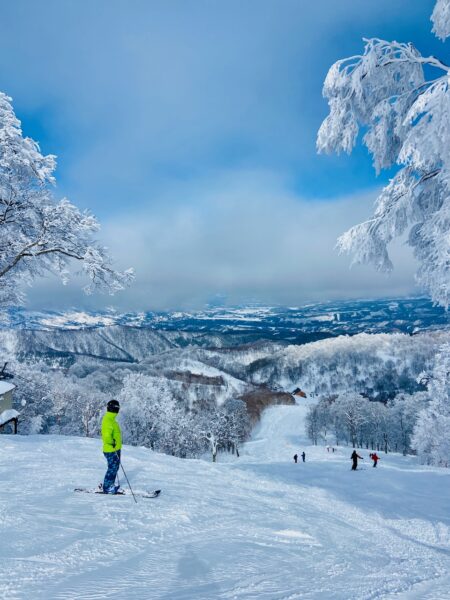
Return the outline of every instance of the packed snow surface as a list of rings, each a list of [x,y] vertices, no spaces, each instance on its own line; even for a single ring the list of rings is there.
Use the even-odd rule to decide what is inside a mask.
[[[105,467],[99,440],[50,436],[0,436],[0,597],[6,599],[85,600],[119,598],[130,600],[204,600],[229,599],[280,600],[341,600],[398,599],[442,600],[450,598],[450,471],[419,466],[413,458],[382,454],[378,469],[372,469],[367,450],[359,451],[365,458],[358,472],[350,472],[350,448],[338,448],[334,454],[323,446],[309,447],[303,434],[306,405],[268,408],[252,441],[245,446],[239,459],[223,458],[216,465],[202,460],[183,460],[154,453],[144,448],[125,447],[122,460],[135,490],[163,488],[158,499],[139,499],[136,505],[131,496],[109,496],[73,493],[74,486],[93,487],[102,479]],[[292,455],[306,451],[306,463],[294,464]]]

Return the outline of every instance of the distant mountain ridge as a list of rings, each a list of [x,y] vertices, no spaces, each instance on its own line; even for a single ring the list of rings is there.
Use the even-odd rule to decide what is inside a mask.
[[[262,306],[212,307],[196,311],[121,313],[110,311],[83,312],[78,310],[37,312],[19,308],[1,312],[0,327],[4,329],[53,330],[79,330],[104,328],[117,325],[141,329],[149,329],[160,332],[176,332],[197,335],[187,335],[186,344],[192,343],[192,337],[205,336],[200,345],[215,345],[218,341],[215,336],[236,336],[235,343],[252,343],[261,339],[299,344],[344,334],[401,332],[410,334],[432,329],[445,329],[450,325],[449,315],[442,308],[434,306],[427,298],[395,298],[390,299],[342,301],[312,304],[299,307]]]
[[[195,312],[129,314],[65,312],[61,313],[34,313],[23,310],[11,310],[0,331],[0,355],[4,362],[8,361],[16,378],[18,401],[26,400],[27,412],[23,417],[31,431],[35,431],[35,421],[48,432],[61,425],[52,418],[53,411],[60,411],[60,399],[64,393],[64,407],[76,407],[81,398],[115,397],[129,379],[140,387],[139,378],[144,377],[143,390],[159,399],[161,392],[185,411],[195,413],[198,418],[234,400],[242,400],[246,405],[250,420],[255,423],[263,409],[272,404],[293,402],[292,391],[298,386],[310,397],[330,397],[350,391],[387,402],[400,392],[411,394],[424,389],[418,378],[421,372],[430,372],[435,355],[449,339],[448,315],[425,299],[408,299],[319,304],[299,308],[265,307],[210,308]],[[71,428],[77,419],[70,413],[65,426]]]

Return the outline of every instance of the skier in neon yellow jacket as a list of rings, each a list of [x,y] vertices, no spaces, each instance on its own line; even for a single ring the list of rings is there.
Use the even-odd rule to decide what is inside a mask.
[[[120,490],[119,486],[114,484],[120,464],[120,457],[122,445],[122,440],[120,427],[116,420],[120,407],[118,400],[110,400],[107,405],[107,411],[103,417],[102,422],[101,429],[103,445],[103,452],[108,465],[103,484],[103,493],[115,494]]]

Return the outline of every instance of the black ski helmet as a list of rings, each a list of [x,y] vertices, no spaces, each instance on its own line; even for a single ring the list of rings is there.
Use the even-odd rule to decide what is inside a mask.
[[[110,400],[107,405],[107,410],[110,412],[117,413],[119,412],[120,406],[119,402],[117,400],[113,399],[114,400]]]

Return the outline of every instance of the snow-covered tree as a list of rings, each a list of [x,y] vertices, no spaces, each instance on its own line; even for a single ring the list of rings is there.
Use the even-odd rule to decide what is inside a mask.
[[[200,429],[201,438],[205,441],[208,446],[211,453],[212,462],[216,462],[218,452],[221,448],[225,448],[227,443],[229,440],[228,434],[229,434],[227,417],[226,412],[221,406],[202,414]]]
[[[209,449],[215,462],[219,450],[236,449],[249,433],[249,421],[245,404],[241,400],[231,399],[221,406],[199,403],[190,408],[184,397],[186,390],[182,382],[170,380],[164,377],[133,373],[127,375],[123,381],[123,386],[118,396],[121,406],[120,418],[123,425],[124,439],[129,443],[148,446],[157,451],[182,457],[198,456]]]
[[[377,450],[381,449],[387,454],[390,449],[392,449],[391,439],[392,435],[392,415],[387,406],[380,402],[371,403],[370,409],[370,413],[372,420],[372,428],[376,433],[376,437],[374,438]]]
[[[80,435],[93,436],[98,434],[100,414],[106,405],[108,396],[85,379],[80,379],[64,372],[59,368],[54,368],[43,361],[31,361],[23,362],[12,359],[9,364],[14,375],[14,383],[16,387],[14,394],[14,401],[20,413],[20,433],[55,433],[67,435]]]
[[[354,393],[350,393],[338,397],[333,404],[333,410],[337,413],[344,428],[347,432],[347,438],[353,447],[356,447],[361,439],[361,429],[366,420],[366,404],[368,401],[359,394]]]
[[[239,457],[239,447],[242,442],[244,442],[251,430],[251,427],[246,405],[246,403],[239,399],[232,398],[223,405],[227,426],[226,431],[227,442],[233,453],[235,452]]]
[[[33,365],[28,363],[24,363],[14,360],[10,360],[10,366],[14,375],[14,383],[16,386],[14,393],[14,401],[20,413],[20,433],[27,434],[35,434],[48,431],[47,427],[49,415],[52,415],[53,411],[50,394],[51,386],[51,381],[47,375],[45,364],[37,362]]]
[[[122,407],[120,414],[124,432],[124,439],[129,443],[146,446],[154,448],[162,436],[161,427],[163,419],[161,413],[166,401],[170,402],[171,398],[162,379],[147,376],[143,374],[131,374],[124,378],[122,389],[117,397]]]
[[[429,404],[420,414],[414,432],[412,443],[423,462],[450,467],[450,344],[445,344],[437,356],[433,372],[428,379],[428,392],[430,400]]]
[[[317,404],[310,407],[306,421],[306,432],[315,445],[319,439],[326,439],[328,433],[334,434],[336,445],[343,441],[354,446],[370,448],[387,452],[401,448],[405,454],[411,451],[411,438],[414,425],[417,421],[420,410],[424,407],[426,400],[424,391],[411,395],[402,393],[386,405],[382,402],[367,399],[356,393],[350,391],[335,398],[321,398]]]
[[[392,440],[394,447],[406,455],[411,452],[411,441],[414,429],[418,420],[420,412],[424,409],[427,403],[427,392],[417,392],[414,394],[399,393],[393,400],[387,404],[391,412],[392,434]]]
[[[95,241],[94,236],[100,226],[91,214],[81,211],[67,199],[55,200],[52,192],[56,163],[55,156],[42,154],[37,143],[30,138],[23,136],[21,125],[15,114],[9,97],[0,92],[0,305],[16,303],[23,299],[23,287],[32,283],[35,278],[50,272],[58,274],[65,283],[68,278],[68,268],[71,262],[79,263],[83,272],[91,281],[84,289],[88,294],[95,288],[112,293],[121,289],[129,283],[133,276],[131,269],[121,273],[114,270],[106,249]]]
[[[100,417],[109,399],[107,395],[96,389],[87,385],[85,381],[71,377],[60,371],[53,372],[49,371],[47,375],[50,387],[47,399],[50,403],[51,407],[50,413],[46,417],[48,431],[66,435],[84,435],[89,438],[99,434]]]
[[[369,262],[381,270],[389,271],[392,267],[388,251],[389,242],[408,232],[408,242],[419,262],[417,277],[419,283],[428,290],[433,299],[446,307],[450,304],[450,240],[449,236],[450,214],[450,113],[449,65],[433,56],[425,57],[410,43],[389,42],[379,39],[368,39],[363,54],[337,61],[330,69],[324,84],[324,96],[328,99],[330,112],[319,130],[317,144],[319,152],[351,152],[356,143],[361,129],[365,132],[363,142],[371,153],[376,171],[399,165],[398,171],[378,197],[373,217],[349,230],[338,241],[339,250],[353,253],[355,262]],[[432,17],[435,33],[443,39],[450,35],[450,0],[437,0]]]
[[[307,435],[314,445],[317,445],[319,440],[322,436],[322,433],[324,425],[327,421],[326,405],[324,402],[320,402],[316,405],[312,405],[309,409],[307,414],[305,423],[306,431]]]
[[[438,37],[444,41],[446,38],[450,36],[450,0],[437,0],[431,19],[433,23],[433,31]]]

